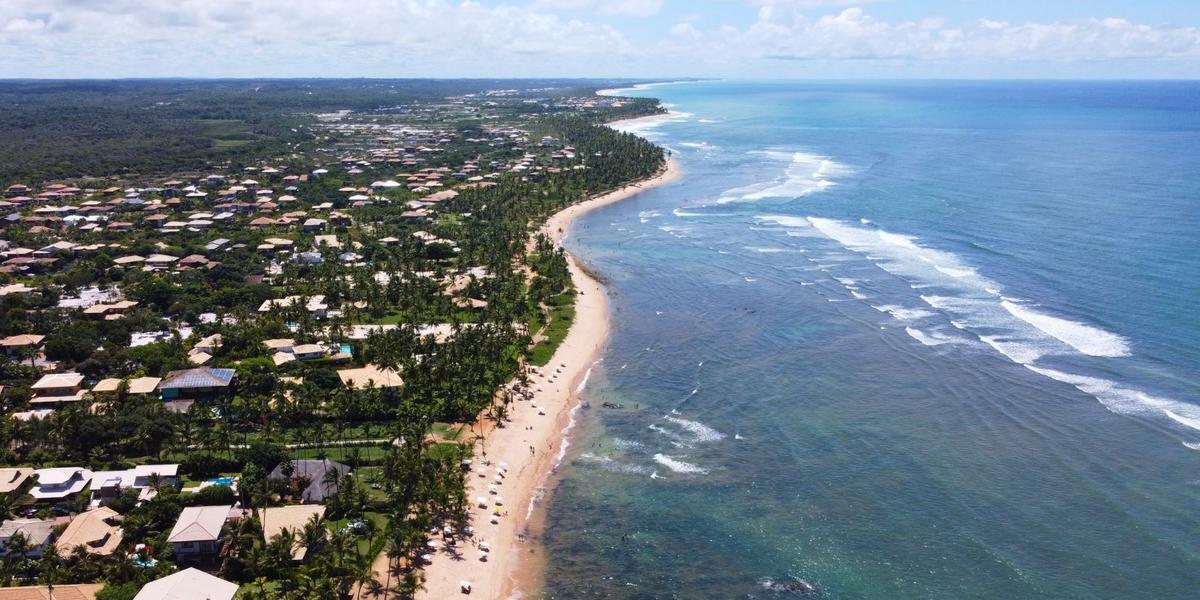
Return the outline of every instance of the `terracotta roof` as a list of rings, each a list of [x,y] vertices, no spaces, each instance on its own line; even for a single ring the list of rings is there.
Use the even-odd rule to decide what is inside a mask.
[[[17,490],[24,484],[33,473],[33,469],[26,467],[17,467],[0,469],[0,494],[6,494]]]
[[[0,588],[0,600],[95,600],[97,593],[104,588],[103,584],[60,584],[54,586],[52,599],[46,586],[28,586],[5,588]]]
[[[61,555],[67,556],[78,546],[83,546],[87,552],[100,555],[110,555],[120,546],[122,539],[122,531],[119,525],[120,514],[108,508],[101,507],[78,515],[74,517],[55,543]]]

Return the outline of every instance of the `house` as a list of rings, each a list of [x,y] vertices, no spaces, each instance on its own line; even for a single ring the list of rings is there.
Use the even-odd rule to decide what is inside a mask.
[[[292,354],[299,360],[312,360],[321,358],[326,355],[326,349],[319,344],[303,344],[294,346]]]
[[[100,399],[112,399],[117,395],[124,380],[117,378],[106,378],[98,382],[91,390],[93,397]]]
[[[326,220],[314,218],[309,218],[304,221],[302,225],[302,230],[311,232],[324,230],[327,224]]]
[[[30,400],[31,404],[50,406],[65,402],[74,402],[83,400],[84,391],[82,387],[83,376],[78,373],[70,372],[64,373],[49,374],[44,376],[30,387],[34,394]]]
[[[224,580],[194,568],[188,568],[146,584],[133,599],[136,600],[234,600],[239,587],[237,584]]]
[[[40,558],[49,542],[53,532],[54,526],[52,522],[35,519],[23,519],[19,518],[6,520],[0,527],[0,557],[9,557],[9,546],[14,536],[19,534],[23,535],[27,543],[28,550],[22,553],[25,557]]]
[[[23,489],[30,480],[31,475],[34,473],[33,469],[26,467],[16,467],[14,468],[6,468],[0,469],[0,495],[18,496]]]
[[[87,487],[93,476],[93,471],[79,467],[40,468],[34,472],[36,482],[29,492],[31,496],[38,500],[57,500],[77,494]]]
[[[179,259],[176,257],[163,254],[153,254],[146,258],[144,262],[146,270],[162,270],[170,268]]]
[[[336,493],[338,487],[331,472],[336,472],[338,481],[352,470],[349,466],[327,459],[301,459],[289,461],[293,479],[301,480],[307,483],[301,495],[305,503],[315,504],[323,502],[327,497]],[[288,478],[285,474],[285,466],[289,463],[281,463],[268,475],[268,479],[287,482]]]
[[[402,381],[399,375],[394,370],[369,364],[359,368],[337,370],[337,373],[343,384],[352,389],[366,389],[376,387],[398,387],[402,385]]]
[[[280,309],[292,306],[303,305],[312,317],[317,318],[323,318],[327,316],[328,306],[325,302],[325,295],[315,295],[310,297],[298,296],[291,296],[283,298],[266,300],[259,307],[258,312],[262,313],[273,312]]]
[[[236,374],[235,370],[203,367],[172,371],[156,386],[163,400],[170,401],[185,399],[194,400],[208,400],[228,395],[232,390],[232,384]]]
[[[45,336],[33,334],[26,334],[22,335],[13,335],[0,340],[0,347],[7,355],[17,357],[37,352],[41,347]]]
[[[272,353],[292,353],[293,347],[296,345],[294,339],[269,339],[262,342],[268,351]]]
[[[95,600],[98,592],[104,588],[104,584],[54,584],[53,589],[53,596],[47,586],[41,585],[0,588],[0,600]]]
[[[262,511],[263,532],[264,540],[268,542],[277,535],[289,531],[295,534],[295,541],[293,545],[292,560],[296,562],[301,562],[305,559],[308,549],[302,543],[302,535],[305,525],[315,516],[319,522],[324,519],[326,507],[318,504],[310,505],[296,505],[273,507],[268,507]]]
[[[206,559],[215,556],[220,547],[223,527],[232,507],[228,505],[206,506],[184,508],[166,541],[171,544],[178,562],[202,562]]]
[[[29,295],[36,291],[36,289],[21,283],[17,283],[0,286],[0,297],[11,295]]]
[[[222,346],[222,336],[219,334],[213,334],[202,339],[193,346],[192,353],[203,352],[214,356]]]
[[[178,464],[154,464],[152,465],[140,465],[130,469],[115,471],[98,471],[93,473],[91,487],[94,494],[102,505],[109,503],[117,498],[127,489],[139,490],[139,500],[148,500],[157,494],[154,485],[179,485]]]
[[[157,389],[158,385],[163,379],[158,377],[145,376],[132,379],[128,381],[127,390],[127,394],[133,396],[140,396],[153,394]]]
[[[55,542],[60,556],[68,556],[78,547],[83,547],[87,553],[105,556],[110,555],[117,550],[123,538],[123,533],[120,525],[122,516],[112,509],[101,507],[75,516]]]
[[[109,304],[95,304],[84,309],[83,314],[87,316],[101,318],[105,320],[115,320],[123,317],[124,313],[138,304],[136,301],[125,300]]]

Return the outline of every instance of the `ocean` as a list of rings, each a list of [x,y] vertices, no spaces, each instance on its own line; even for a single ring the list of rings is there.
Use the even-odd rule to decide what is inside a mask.
[[[930,599],[1195,598],[1200,592],[1200,264],[1200,82],[706,82],[650,87],[622,93],[658,97],[675,112],[669,119],[625,127],[669,148],[686,173],[681,180],[584,216],[565,241],[570,250],[610,281],[613,336],[584,391],[588,403],[554,484],[544,535],[548,566],[542,597],[561,599],[780,598]],[[815,586],[807,596],[781,589],[797,579]]]

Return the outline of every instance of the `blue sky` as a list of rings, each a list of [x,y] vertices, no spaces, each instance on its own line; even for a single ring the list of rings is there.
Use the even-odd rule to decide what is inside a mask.
[[[575,77],[982,78],[1200,78],[1200,0],[269,0],[0,0],[0,77],[84,77],[221,76],[516,77],[563,76]]]

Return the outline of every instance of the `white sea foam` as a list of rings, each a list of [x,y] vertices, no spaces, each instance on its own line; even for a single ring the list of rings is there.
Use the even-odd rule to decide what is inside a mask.
[[[1001,305],[1010,313],[1040,330],[1087,355],[1105,357],[1124,357],[1130,354],[1128,341],[1119,335],[1077,322],[1043,314],[1008,300],[1002,300]]]
[[[647,223],[650,219],[661,216],[660,212],[656,210],[648,210],[639,212],[639,218],[642,223]]]
[[[708,441],[717,441],[725,438],[724,434],[702,423],[668,415],[664,419],[677,425],[692,434],[693,438],[697,441],[705,442]]]
[[[945,344],[949,342],[949,340],[932,335],[918,329],[911,327],[906,327],[905,330],[909,335],[924,345],[929,346],[937,346]]]
[[[697,120],[698,123],[711,124],[720,123],[720,121],[711,119],[702,118]]]
[[[759,253],[767,254],[778,253],[784,253],[795,252],[795,250],[786,248],[768,247],[743,246],[743,249]]]
[[[978,335],[979,339],[998,352],[1016,363],[1028,366],[1045,354],[1044,350],[1037,345],[1022,341],[995,335]]]
[[[709,143],[704,141],[698,142],[678,142],[678,145],[683,147],[695,149],[710,150],[714,150],[718,149],[718,147]]]
[[[850,292],[852,296],[856,299],[861,300],[865,300],[869,298],[868,296],[856,290],[852,289],[851,288]]]
[[[883,270],[904,279],[913,290],[935,287],[945,291],[938,294],[921,294],[921,299],[954,320],[954,325],[977,335],[979,339],[1015,362],[1029,364],[1048,354],[1080,354],[1106,357],[1129,356],[1129,342],[1122,337],[1091,325],[1052,316],[1032,310],[1020,300],[997,295],[1003,287],[984,276],[953,253],[924,246],[914,237],[824,218],[808,217],[809,221],[815,229],[849,249],[865,256]]]
[[[718,203],[755,201],[770,198],[798,198],[822,191],[836,185],[835,179],[850,173],[849,168],[827,157],[803,152],[760,151],[755,153],[774,159],[788,162],[783,175],[769,182],[757,183],[728,190],[723,193]]]
[[[1182,442],[1183,445],[1188,448],[1194,450],[1200,450],[1200,442]]]
[[[664,454],[659,453],[654,455],[654,460],[658,463],[677,473],[688,474],[707,474],[708,470],[698,466],[675,458]]]
[[[617,123],[610,126],[615,130],[640,136],[647,139],[654,140],[662,137],[661,132],[654,131],[663,124],[674,121],[679,122],[686,121],[692,117],[690,113],[671,111],[665,114]]]
[[[560,447],[557,454],[553,468],[556,470],[561,464],[564,459],[570,444],[570,439],[569,435],[572,429],[576,426],[577,422],[576,416],[582,404],[581,402],[577,402],[571,409],[568,414],[568,422],[561,431],[561,438]],[[593,367],[601,361],[597,360],[587,370],[584,376],[576,389],[576,393],[580,393],[584,390],[592,372]]]
[[[613,438],[611,442],[614,447],[620,449],[640,449],[645,448],[645,445],[640,442],[617,437],[619,438]]]
[[[932,312],[916,308],[907,308],[895,305],[880,305],[871,307],[877,310],[889,314],[899,321],[912,321],[930,317],[934,315]]]
[[[780,215],[763,215],[754,217],[755,221],[772,223],[780,225],[784,227],[793,228],[810,228],[811,224],[807,218],[794,216]]]
[[[1113,381],[1101,378],[1080,375],[1029,365],[1025,366],[1032,371],[1058,381],[1072,385],[1081,391],[1096,398],[1110,411],[1120,414],[1165,417],[1178,424],[1193,430],[1200,430],[1200,406],[1171,399],[1153,396],[1139,390],[1124,387]]]
[[[600,96],[620,96],[630,92],[642,91],[666,86],[696,83],[693,81],[668,81],[664,82],[639,83],[629,87],[604,89],[598,90],[595,93]]]
[[[684,233],[690,232],[691,228],[687,227],[668,225],[664,225],[657,228],[677,238],[682,238],[687,237]]]
[[[575,393],[581,393],[585,389],[588,382],[592,373],[593,366],[599,362],[598,360],[594,364],[587,369],[582,379],[576,388]]]
[[[585,462],[594,463],[611,472],[630,474],[651,475],[651,469],[645,466],[629,463],[619,461],[607,456],[603,456],[588,452],[580,455],[580,459]]]

